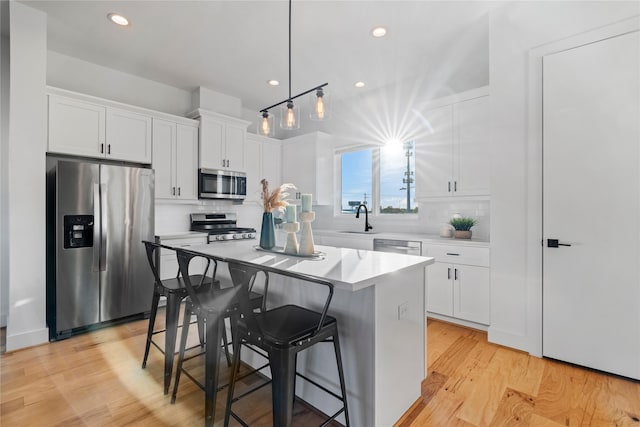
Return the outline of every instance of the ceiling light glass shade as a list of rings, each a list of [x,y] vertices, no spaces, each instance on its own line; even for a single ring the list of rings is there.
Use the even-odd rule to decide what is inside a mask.
[[[326,120],[330,118],[330,98],[324,88],[320,88],[316,90],[315,95],[310,97],[311,102],[310,109],[310,119],[316,121],[321,121]]]
[[[300,119],[299,108],[291,101],[289,101],[281,106],[281,113],[280,128],[289,130],[299,129],[300,125]]]
[[[129,21],[123,16],[119,14],[115,13],[109,13],[107,16],[108,19],[114,23],[121,26],[127,26],[129,25]]]
[[[275,133],[274,119],[274,115],[268,112],[260,112],[257,124],[257,134],[270,137],[273,137]]]

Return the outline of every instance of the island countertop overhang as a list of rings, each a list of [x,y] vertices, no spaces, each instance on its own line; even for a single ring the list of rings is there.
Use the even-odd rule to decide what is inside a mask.
[[[261,251],[254,249],[258,242],[253,240],[219,242],[213,245],[203,245],[188,247],[192,251],[213,256],[223,261],[228,260],[237,260],[270,267],[274,269],[311,276],[321,279],[325,279],[333,283],[336,289],[356,291],[376,284],[376,279],[385,276],[416,268],[423,268],[435,262],[434,258],[429,257],[399,254],[347,248],[339,248],[328,246],[316,246],[316,250],[324,254],[323,259],[313,259],[284,254]]]

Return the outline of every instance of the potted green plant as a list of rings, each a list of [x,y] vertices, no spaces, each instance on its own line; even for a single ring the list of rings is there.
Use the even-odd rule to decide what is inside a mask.
[[[458,218],[453,218],[448,222],[454,229],[454,238],[461,239],[470,239],[472,235],[471,228],[478,223],[475,219],[468,217],[462,217]]]

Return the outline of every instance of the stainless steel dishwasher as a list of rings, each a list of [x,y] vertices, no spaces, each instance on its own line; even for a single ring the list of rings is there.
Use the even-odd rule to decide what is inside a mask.
[[[405,254],[408,255],[422,255],[422,242],[420,241],[401,240],[391,239],[384,239],[374,238],[373,242],[374,246],[374,251]]]

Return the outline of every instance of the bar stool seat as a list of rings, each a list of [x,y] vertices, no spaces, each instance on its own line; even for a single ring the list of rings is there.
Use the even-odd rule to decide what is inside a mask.
[[[277,273],[327,286],[329,290],[322,312],[318,312],[296,305],[286,305],[258,313],[250,309],[248,294],[249,285],[261,269],[252,264],[236,261],[229,261],[229,268],[234,286],[240,288],[237,297],[241,316],[234,316],[236,327],[232,329],[234,346],[232,373],[227,399],[224,425],[228,427],[231,416],[245,426],[244,421],[232,409],[232,404],[268,383],[263,383],[244,393],[239,398],[234,398],[235,385],[238,378],[238,372],[241,354],[241,343],[248,343],[266,352],[269,360],[272,376],[271,382],[272,386],[273,423],[274,427],[290,427],[292,422],[295,393],[295,379],[297,375],[342,402],[343,406],[322,424],[324,426],[344,412],[346,426],[350,426],[346,394],[346,388],[340,350],[337,320],[327,313],[333,293],[333,286],[330,282],[312,277],[303,277],[299,274]],[[314,344],[333,342],[340,383],[341,395],[335,393],[324,386],[296,372],[297,354]]]
[[[145,246],[148,260],[155,279],[154,290],[151,305],[145,351],[141,368],[145,369],[151,343],[164,354],[164,394],[168,394],[172,375],[176,340],[179,321],[179,312],[181,303],[188,295],[183,276],[178,272],[177,277],[161,280],[159,274],[157,262],[157,252],[161,247],[166,249],[173,250],[172,248],[148,241],[143,241]],[[219,281],[201,274],[189,276],[191,283],[197,284],[194,288],[198,294],[205,295],[221,285]],[[154,330],[159,300],[163,295],[166,299],[165,328]],[[163,349],[153,339],[154,335],[165,333],[165,344]],[[201,346],[204,345],[204,323],[199,320],[198,325]],[[206,268],[208,271],[209,263]]]

